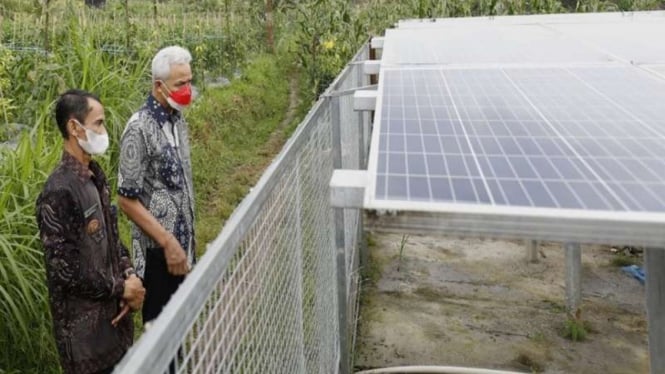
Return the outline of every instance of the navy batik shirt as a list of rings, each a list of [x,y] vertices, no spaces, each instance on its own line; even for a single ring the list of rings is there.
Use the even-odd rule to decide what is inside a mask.
[[[127,198],[138,199],[166,230],[174,234],[186,253],[190,267],[195,262],[193,181],[192,176],[187,124],[180,112],[167,110],[150,94],[145,104],[129,120],[122,136],[119,170],[118,194]],[[132,244],[134,256],[134,265],[138,275],[143,278],[145,271],[145,256],[147,248],[159,248],[159,245],[140,229],[136,224],[132,222]]]

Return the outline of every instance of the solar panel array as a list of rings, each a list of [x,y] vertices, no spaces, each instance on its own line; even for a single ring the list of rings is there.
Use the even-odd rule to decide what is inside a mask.
[[[369,167],[373,179],[366,198],[366,208],[446,211],[451,205],[483,207],[499,211],[514,208],[605,212],[621,220],[621,214],[632,212],[663,213],[665,209],[665,79],[654,72],[664,72],[665,44],[647,46],[655,35],[665,35],[665,22],[652,22],[662,14],[655,16],[642,23],[632,21],[590,24],[591,17],[571,18],[580,22],[564,22],[563,16],[550,16],[551,23],[520,16],[521,20],[454,20],[445,24],[434,22],[429,26],[407,23],[386,33],[379,84],[379,94]],[[636,61],[655,64],[646,69]],[[602,37],[606,31],[613,39]]]
[[[665,162],[662,157],[665,153],[665,84],[655,81],[641,72],[626,68],[577,68],[449,70],[441,69],[384,70],[385,81],[390,83],[384,87],[375,198],[393,200],[457,202],[539,207],[614,210],[665,211]],[[617,79],[640,81],[641,92],[629,92],[613,82]],[[634,115],[627,108],[640,110]]]

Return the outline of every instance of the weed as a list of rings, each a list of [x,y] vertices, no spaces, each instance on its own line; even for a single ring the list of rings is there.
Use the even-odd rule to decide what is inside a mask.
[[[633,265],[639,265],[639,260],[636,258],[627,256],[622,254],[619,254],[615,256],[610,260],[610,265],[616,267],[621,267]]]
[[[565,321],[562,333],[563,337],[572,341],[576,342],[581,341],[585,341],[587,336],[590,331],[589,324],[582,319],[581,314],[581,310],[579,309],[573,314],[569,314],[566,321]]]
[[[538,362],[526,353],[521,353],[515,358],[515,362],[520,365],[521,365],[529,370],[533,373],[539,373],[544,370],[544,366]]]
[[[399,272],[401,267],[403,256],[403,252],[406,246],[407,242],[409,236],[406,234],[404,234],[401,239],[399,246],[399,254],[397,270]]]

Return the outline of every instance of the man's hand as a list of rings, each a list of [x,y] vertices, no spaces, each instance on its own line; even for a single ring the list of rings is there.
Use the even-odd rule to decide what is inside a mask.
[[[164,253],[169,273],[173,275],[184,275],[188,273],[190,269],[188,264],[186,255],[180,244],[176,238],[172,234],[167,241],[164,246]]]
[[[124,292],[120,304],[121,311],[118,314],[110,323],[115,327],[131,310],[134,311],[139,310],[142,306],[146,292],[141,280],[136,275],[132,274],[124,281]]]
[[[122,298],[125,303],[133,310],[137,310],[141,308],[145,295],[146,291],[142,284],[142,280],[135,275],[131,274],[125,281],[124,292]]]

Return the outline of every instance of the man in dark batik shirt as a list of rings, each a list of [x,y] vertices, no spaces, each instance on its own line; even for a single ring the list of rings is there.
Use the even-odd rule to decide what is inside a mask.
[[[36,211],[41,240],[44,246],[47,281],[56,342],[64,373],[110,373],[133,342],[133,321],[127,311],[140,309],[145,291],[140,280],[134,273],[127,250],[119,240],[117,226],[117,212],[110,204],[109,189],[105,175],[97,162],[91,160],[91,155],[104,153],[108,146],[108,136],[104,124],[104,110],[98,98],[84,91],[70,90],[61,95],[56,104],[55,113],[56,121],[64,140],[64,149],[61,161],[49,177],[37,201]]]

